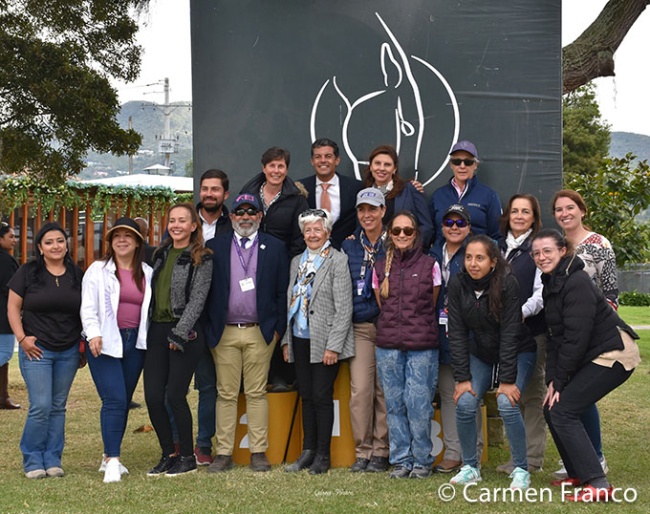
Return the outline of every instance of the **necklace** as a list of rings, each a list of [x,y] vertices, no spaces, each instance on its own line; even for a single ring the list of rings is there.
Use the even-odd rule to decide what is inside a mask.
[[[55,276],[55,283],[58,288],[60,286],[59,281],[59,277],[57,276]]]

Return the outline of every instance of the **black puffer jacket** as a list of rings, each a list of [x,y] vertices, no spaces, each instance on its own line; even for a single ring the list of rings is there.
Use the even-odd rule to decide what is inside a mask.
[[[624,346],[617,327],[621,327],[635,339],[639,339],[637,335],[625,322],[621,320],[615,310],[610,306],[601,292],[583,269],[585,265],[581,259],[570,256],[563,258],[552,273],[542,275],[545,318],[548,326],[546,380],[547,384],[552,381],[556,391],[561,392],[577,371],[602,353],[617,350],[622,350]]]
[[[468,275],[464,269],[450,279],[447,293],[449,314],[449,342],[454,378],[457,382],[471,380],[469,361],[470,353],[488,363],[499,364],[499,381],[510,384],[516,382],[517,372],[517,356],[519,352],[519,338],[522,321],[518,281],[509,271],[504,278],[502,288],[502,308],[500,320],[495,319],[489,311],[488,289],[484,290],[478,300]]]
[[[304,239],[298,224],[298,215],[308,209],[307,192],[301,184],[302,190],[287,176],[283,183],[280,197],[269,208],[262,220],[260,228],[263,232],[267,233],[285,242],[290,257],[300,254],[305,248]],[[264,173],[260,173],[243,186],[240,193],[248,193],[256,196],[261,205],[263,204],[260,195],[260,187],[266,180]]]

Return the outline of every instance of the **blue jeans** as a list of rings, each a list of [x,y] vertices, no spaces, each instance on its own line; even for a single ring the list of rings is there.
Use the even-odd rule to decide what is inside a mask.
[[[123,358],[116,358],[105,355],[94,357],[90,351],[86,351],[87,361],[99,395],[102,401],[102,405],[100,413],[100,424],[105,453],[107,457],[119,457],[121,444],[126,428],[129,406],[143,367],[145,351],[136,348],[138,328],[120,330],[123,346]]]
[[[70,349],[59,352],[50,351],[39,345],[43,355],[40,360],[29,359],[21,347],[19,351],[19,366],[28,391],[29,401],[29,409],[20,444],[25,472],[61,466],[61,458],[65,440],[65,414],[68,395],[80,362],[79,345],[75,344]]]
[[[594,448],[599,459],[603,458],[601,431],[599,411],[596,404],[594,403],[583,412],[580,419],[589,438]]]
[[[9,362],[14,352],[15,340],[13,333],[11,334],[0,334],[0,367]]]
[[[405,351],[376,347],[377,369],[384,394],[387,413],[387,422],[389,435],[390,463],[412,469],[415,465],[430,468],[433,463],[432,450],[431,427],[434,411],[432,403],[437,381],[439,358],[439,350]]]
[[[491,386],[494,364],[487,363],[475,356],[470,354],[470,362],[471,384],[476,396],[466,391],[458,400],[456,411],[456,419],[459,438],[462,450],[463,464],[478,468],[478,457],[476,449],[477,439],[476,412],[484,395]],[[501,394],[497,398],[498,409],[503,420],[513,460],[514,466],[528,470],[525,426],[518,404],[513,407],[505,395]],[[523,392],[535,366],[536,352],[518,353],[517,376],[515,383],[521,393]]]
[[[194,387],[198,392],[197,424],[198,426],[196,445],[203,448],[211,448],[212,444],[211,440],[215,436],[216,428],[216,413],[217,387],[215,367],[213,358],[209,347],[205,344],[205,348],[199,360],[195,373]]]

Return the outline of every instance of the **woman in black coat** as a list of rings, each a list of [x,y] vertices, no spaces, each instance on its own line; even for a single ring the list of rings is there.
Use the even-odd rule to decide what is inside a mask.
[[[570,501],[609,501],[613,489],[608,482],[595,451],[580,421],[581,414],[602,398],[627,380],[640,360],[638,348],[634,340],[639,338],[630,327],[622,321],[608,303],[603,294],[593,283],[585,271],[583,261],[568,251],[566,240],[557,230],[548,229],[540,231],[532,240],[532,254],[536,264],[543,274],[545,316],[548,328],[546,379],[548,390],[544,400],[545,416],[554,440],[570,477],[553,483],[557,485],[581,486],[582,490],[568,497]]]

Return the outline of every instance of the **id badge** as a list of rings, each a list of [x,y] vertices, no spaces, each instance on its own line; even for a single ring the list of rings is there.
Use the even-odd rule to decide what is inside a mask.
[[[249,277],[250,278],[246,278],[239,281],[240,288],[242,292],[245,292],[250,291],[255,289],[255,285],[253,279]]]
[[[356,284],[356,287],[357,295],[360,296],[362,295],[365,284],[365,281],[363,280],[358,280]]]
[[[448,314],[446,310],[444,309],[440,309],[439,312],[439,324],[442,325],[447,326],[448,324]]]

